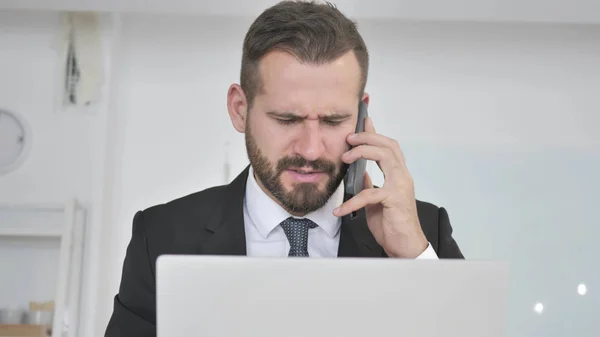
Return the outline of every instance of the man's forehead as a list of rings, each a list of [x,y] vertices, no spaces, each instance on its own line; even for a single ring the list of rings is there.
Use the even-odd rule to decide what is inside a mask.
[[[324,82],[333,82],[340,85],[360,86],[361,70],[357,60],[353,52],[349,52],[330,62],[317,63],[303,62],[295,56],[287,52],[275,50],[268,53],[260,60],[258,74],[263,85],[268,86],[270,82],[275,82],[279,85],[283,82],[308,82],[312,80]]]

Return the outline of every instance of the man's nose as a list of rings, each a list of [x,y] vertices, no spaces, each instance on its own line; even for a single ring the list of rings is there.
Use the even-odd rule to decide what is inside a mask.
[[[324,147],[319,122],[319,120],[306,120],[303,124],[297,142],[296,140],[294,151],[308,161],[314,161],[320,158],[324,152]]]

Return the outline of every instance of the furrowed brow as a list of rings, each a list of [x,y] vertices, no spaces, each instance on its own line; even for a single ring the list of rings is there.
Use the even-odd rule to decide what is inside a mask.
[[[273,111],[266,113],[269,115],[276,118],[295,119],[302,119],[303,117],[297,115],[297,114],[290,112],[280,112]]]

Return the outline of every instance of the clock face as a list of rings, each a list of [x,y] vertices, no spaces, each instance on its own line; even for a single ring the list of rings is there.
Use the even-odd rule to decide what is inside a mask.
[[[15,169],[23,162],[29,140],[29,135],[27,134],[27,130],[23,122],[14,114],[5,110],[0,110],[0,174],[6,173]]]

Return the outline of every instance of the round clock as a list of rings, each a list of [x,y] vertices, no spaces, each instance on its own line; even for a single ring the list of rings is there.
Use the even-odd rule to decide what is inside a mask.
[[[24,161],[28,151],[30,143],[30,135],[29,130],[23,119],[16,115],[18,114],[9,111],[0,109],[0,174],[5,174],[18,168]]]

